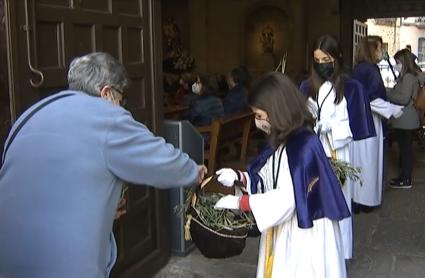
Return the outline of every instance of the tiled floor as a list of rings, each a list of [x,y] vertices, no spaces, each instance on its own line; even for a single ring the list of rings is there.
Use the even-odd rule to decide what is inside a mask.
[[[355,242],[355,256],[348,264],[348,277],[368,278],[366,277],[404,278],[425,277],[425,150],[415,147],[415,162],[414,185],[412,189],[397,190],[389,188],[385,188],[383,207],[369,214],[359,214],[354,216]],[[255,277],[257,260],[258,238],[247,240],[247,245],[244,251],[240,256],[223,260],[213,260],[204,258],[196,249],[185,257],[172,257],[167,266],[154,277],[183,277],[187,278],[196,277]],[[395,173],[397,146],[393,145],[388,154],[389,176]]]

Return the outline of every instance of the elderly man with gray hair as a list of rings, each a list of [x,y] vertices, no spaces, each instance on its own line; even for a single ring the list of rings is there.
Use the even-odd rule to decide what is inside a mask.
[[[62,277],[108,277],[116,257],[116,248],[112,232],[113,221],[119,200],[123,181],[163,188],[187,186],[201,181],[206,171],[205,166],[199,166],[185,154],[166,143],[162,138],[154,136],[144,125],[134,120],[129,112],[121,107],[128,82],[124,66],[108,53],[93,53],[72,60],[68,74],[69,89],[42,100],[30,107],[15,123],[6,142],[2,159],[3,165],[0,171],[0,277],[30,277],[35,278]]]

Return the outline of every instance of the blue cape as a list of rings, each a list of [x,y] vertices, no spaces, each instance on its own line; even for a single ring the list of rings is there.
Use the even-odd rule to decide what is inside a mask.
[[[359,81],[364,87],[364,92],[368,97],[370,101],[372,101],[377,98],[380,98],[384,100],[387,100],[385,87],[378,65],[367,62],[363,62],[356,65],[353,70],[351,77],[354,79]]]
[[[376,136],[375,126],[374,125],[368,95],[364,92],[362,84],[356,80],[347,77],[344,81],[344,95],[346,99],[347,103],[347,107],[349,118],[349,123],[351,131],[353,135],[353,140],[360,140]],[[307,97],[309,92],[310,84],[308,80],[305,80],[301,83],[300,88],[301,92]]]
[[[309,228],[313,226],[313,220],[323,218],[327,218],[333,220],[340,220],[350,216],[350,213],[341,190],[341,187],[334,173],[317,135],[304,128],[300,128],[291,134],[286,145],[286,150],[288,158],[288,162],[294,188],[298,226],[301,228]],[[260,186],[264,183],[258,174],[259,170],[264,166],[270,156],[275,152],[274,148],[269,146],[248,166],[247,170],[251,180],[251,194],[257,193],[259,184]]]
[[[363,85],[365,94],[369,99],[371,101],[375,100],[376,98],[380,98],[384,100],[387,100],[386,94],[386,90],[378,65],[367,62],[361,62],[354,67],[351,77],[356,80],[357,80]],[[387,132],[386,121],[382,118],[382,128],[385,138]]]

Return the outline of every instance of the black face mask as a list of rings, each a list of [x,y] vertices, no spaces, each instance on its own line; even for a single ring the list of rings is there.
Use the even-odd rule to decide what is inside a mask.
[[[317,73],[322,79],[327,80],[331,77],[334,72],[334,62],[320,63],[315,62],[314,61],[313,66]]]

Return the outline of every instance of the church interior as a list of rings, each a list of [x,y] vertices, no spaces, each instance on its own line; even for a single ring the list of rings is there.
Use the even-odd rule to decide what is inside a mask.
[[[128,103],[127,108],[136,120],[144,124],[156,134],[167,138],[169,121],[183,121],[188,119],[189,103],[185,98],[190,93],[193,83],[207,75],[216,96],[222,100],[230,89],[228,79],[236,68],[244,78],[248,94],[250,86],[266,73],[275,71],[284,72],[297,86],[310,75],[315,40],[326,33],[337,39],[342,46],[344,71],[349,75],[353,69],[357,38],[372,34],[381,35],[390,56],[409,45],[416,56],[418,65],[425,71],[425,0],[138,0],[0,0],[0,141],[2,149],[13,124],[26,109],[39,100],[66,88],[66,74],[70,61],[75,57],[95,51],[108,52],[122,62],[127,69],[132,84],[127,93]],[[222,260],[208,260],[183,239],[184,224],[182,219],[175,219],[170,201],[183,196],[185,191],[174,192],[146,187],[133,187],[130,183],[127,195],[127,213],[113,224],[119,256],[111,277],[255,277],[258,252],[258,238],[248,239],[243,253],[239,256]],[[383,204],[372,212],[353,214],[354,244],[354,256],[347,264],[348,277],[423,277],[423,265],[425,258],[424,214],[425,182],[425,134],[421,125],[414,140],[414,187],[410,190],[396,190],[383,186]],[[200,164],[205,162],[210,174],[223,167],[245,168],[248,162],[258,154],[260,145],[265,143],[264,135],[255,128],[253,114],[249,112],[218,119],[208,125],[194,128],[201,133],[208,133],[209,142],[204,145],[198,160]],[[384,149],[386,170],[384,180],[388,181],[397,171],[397,148],[394,142]],[[199,153],[192,147],[174,142],[179,147],[196,157]],[[386,63],[380,68],[383,76],[389,69]],[[415,27],[410,39],[402,35]],[[393,87],[396,78],[389,80],[383,82]]]

